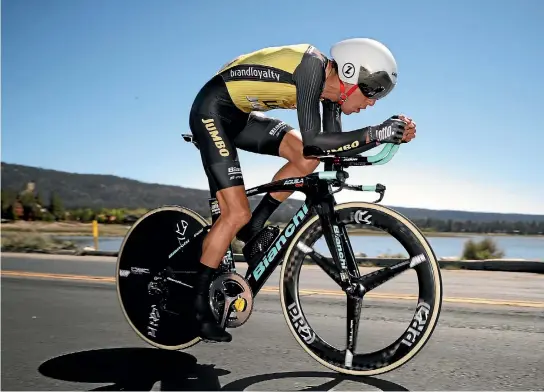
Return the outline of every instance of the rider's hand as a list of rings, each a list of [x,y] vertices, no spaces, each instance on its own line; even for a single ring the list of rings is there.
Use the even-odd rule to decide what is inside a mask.
[[[368,127],[370,128],[366,137],[367,143],[374,141],[377,141],[381,143],[392,143],[399,144],[402,142],[405,132],[405,128],[407,123],[398,116],[393,116],[382,123],[376,126]]]
[[[409,142],[416,137],[416,123],[410,118],[403,115],[399,115],[399,118],[406,122],[406,124],[402,140],[403,143],[407,143]]]

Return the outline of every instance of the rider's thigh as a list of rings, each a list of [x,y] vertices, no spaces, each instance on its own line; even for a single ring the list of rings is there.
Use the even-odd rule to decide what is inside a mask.
[[[303,143],[301,134],[297,129],[293,129],[284,136],[279,148],[279,152],[280,156],[295,164],[303,173],[311,173],[316,169],[320,162],[318,159],[304,157],[303,152]]]
[[[249,116],[247,124],[242,131],[238,134],[234,140],[235,146],[249,152],[266,155],[276,156],[280,156],[280,145],[286,134],[293,129],[290,125],[278,119],[267,116],[260,112],[252,112]]]
[[[199,146],[202,162],[209,181],[211,194],[214,195],[218,191],[225,188],[244,185],[242,174],[236,148],[232,141],[232,135],[236,135],[246,124],[248,115],[237,109],[231,102],[224,84],[220,78],[214,78],[204,86],[195,99],[190,114],[190,127],[193,135]]]
[[[213,193],[220,190],[228,187],[244,185],[239,161],[236,149],[229,139],[225,131],[221,119],[214,115],[194,114],[192,117],[193,122],[191,129],[199,145],[202,162],[210,183],[210,187]]]
[[[292,161],[303,157],[303,143],[300,131],[293,129],[286,134],[283,139],[279,147],[279,155],[284,158]]]

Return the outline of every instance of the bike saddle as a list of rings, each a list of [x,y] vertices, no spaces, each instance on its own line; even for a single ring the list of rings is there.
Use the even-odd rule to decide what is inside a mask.
[[[187,142],[190,142],[194,144],[197,149],[199,149],[198,143],[194,140],[194,138],[192,134],[182,134],[183,139]]]

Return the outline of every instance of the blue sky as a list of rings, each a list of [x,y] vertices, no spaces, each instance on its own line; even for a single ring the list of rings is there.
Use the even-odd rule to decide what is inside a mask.
[[[413,1],[357,1],[347,2],[241,1],[231,2],[167,0],[2,0],[2,161],[75,172],[113,174],[149,182],[204,188],[207,184],[197,149],[182,140],[180,134],[189,132],[188,115],[195,94],[220,66],[237,55],[264,47],[309,42],[329,55],[332,43],[350,37],[370,37],[380,40],[393,51],[399,66],[399,82],[392,94],[364,112],[342,117],[345,131],[377,123],[396,113],[405,113],[417,121],[417,139],[403,146],[393,160],[384,166],[350,169],[351,183],[384,183],[388,189],[384,203],[391,205],[481,211],[535,213],[544,214],[543,129],[540,115],[544,106],[544,80],[541,69],[544,59],[544,4],[543,0]],[[267,157],[239,151],[247,188],[268,181],[284,162],[281,158]],[[298,127],[295,111],[275,110],[268,113]],[[337,200],[372,200],[374,196],[343,190]]]

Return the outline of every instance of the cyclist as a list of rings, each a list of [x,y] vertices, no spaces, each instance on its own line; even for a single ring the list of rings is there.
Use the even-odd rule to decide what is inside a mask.
[[[264,225],[269,217],[292,192],[277,192],[265,195],[252,214],[246,195],[242,173],[237,153],[237,148],[256,153],[282,157],[288,161],[274,176],[273,180],[307,175],[313,172],[320,162],[315,156],[342,151],[356,155],[367,144],[374,141],[389,143],[410,142],[415,136],[415,123],[405,116],[393,116],[377,126],[370,126],[348,132],[342,132],[341,113],[348,115],[373,105],[392,91],[397,81],[397,63],[389,49],[375,39],[353,38],[332,45],[330,60],[311,44],[303,44],[264,48],[238,57],[223,66],[199,91],[192,106],[189,121],[192,134],[200,149],[201,157],[212,193],[217,197],[221,214],[204,240],[202,251],[199,276],[196,286],[195,310],[200,327],[200,335],[204,340],[230,342],[232,336],[217,324],[210,309],[208,295],[211,278],[235,236],[243,242],[249,241]],[[300,132],[283,121],[263,115],[262,112],[274,109],[296,109]],[[320,104],[324,113],[320,116]],[[326,132],[321,133],[321,124]]]

